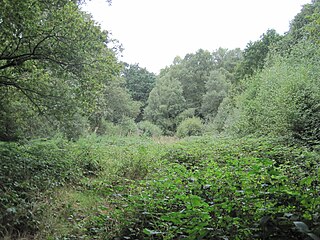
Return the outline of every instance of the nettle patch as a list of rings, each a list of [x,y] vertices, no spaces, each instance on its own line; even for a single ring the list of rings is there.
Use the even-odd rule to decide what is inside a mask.
[[[235,239],[317,239],[320,234],[319,221],[320,204],[319,173],[319,154],[301,148],[285,146],[272,141],[252,139],[253,140],[220,141],[215,143],[209,140],[192,141],[173,145],[163,157],[166,167],[155,175],[153,179],[141,181],[137,191],[122,198],[121,203],[124,207],[123,211],[129,213],[125,221],[126,228],[123,232],[123,236],[129,239]]]

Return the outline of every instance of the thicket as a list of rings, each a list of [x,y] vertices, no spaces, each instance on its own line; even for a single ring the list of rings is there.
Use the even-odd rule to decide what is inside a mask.
[[[4,158],[0,165],[1,179],[0,238],[9,239],[31,238],[36,239],[103,239],[119,232],[118,228],[122,226],[117,217],[117,210],[108,208],[108,214],[115,214],[115,223],[111,221],[107,224],[100,225],[100,216],[121,194],[116,191],[121,191],[135,181],[142,179],[161,168],[161,163],[156,160],[164,147],[156,144],[148,138],[98,137],[93,135],[79,140],[73,143],[61,139],[36,141],[25,143],[1,143],[1,154]],[[106,221],[110,216],[101,215]]]
[[[269,59],[270,65],[250,79],[247,79],[244,85],[245,90],[239,96],[237,101],[235,121],[232,127],[234,131],[243,136],[254,133],[260,135],[286,136],[287,138],[310,146],[319,144],[320,136],[320,127],[319,123],[320,111],[320,85],[319,80],[320,74],[320,70],[319,66],[320,56],[319,48],[309,42],[302,42],[294,47],[289,56],[280,56],[276,55]]]

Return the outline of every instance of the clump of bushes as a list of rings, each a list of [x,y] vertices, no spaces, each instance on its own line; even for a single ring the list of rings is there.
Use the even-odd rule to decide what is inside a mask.
[[[249,79],[244,83],[244,90],[237,98],[235,111],[232,117],[235,121],[231,125],[231,133],[235,133],[241,136],[253,134],[258,135],[268,135],[272,136],[285,137],[300,144],[313,147],[319,144],[320,140],[319,108],[320,96],[320,83],[318,80],[320,75],[319,58],[319,49],[311,43],[301,43],[294,47],[290,55],[286,57],[280,56],[274,56],[269,60],[270,62],[266,68]]]
[[[154,137],[158,137],[162,135],[163,133],[161,129],[156,125],[148,121],[143,121],[138,123],[138,128],[143,136]]]
[[[182,121],[179,125],[177,129],[177,134],[176,132],[177,137],[181,138],[189,136],[201,136],[203,133],[203,125],[200,118],[194,117],[192,118],[188,118]]]

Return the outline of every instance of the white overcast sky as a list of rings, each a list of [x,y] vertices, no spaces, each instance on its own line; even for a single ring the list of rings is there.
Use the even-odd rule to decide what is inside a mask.
[[[122,60],[129,63],[138,63],[142,67],[146,67],[150,72],[158,73],[160,69],[171,64],[176,56],[184,57],[188,53],[193,53],[201,48],[207,50],[212,51],[220,47],[231,49],[239,47],[243,50],[248,42],[257,40],[261,35],[269,29],[273,29],[282,34],[288,31],[290,22],[301,9],[302,5],[311,2],[311,0],[113,0],[111,6],[104,0],[90,0],[83,9],[92,14],[93,18],[100,24],[102,28],[111,32],[114,39],[118,39],[124,48]]]

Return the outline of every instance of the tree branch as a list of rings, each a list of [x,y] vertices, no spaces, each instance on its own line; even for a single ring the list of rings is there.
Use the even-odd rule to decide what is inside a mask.
[[[3,78],[4,78],[10,81],[3,81],[0,80],[0,86],[11,86],[16,88],[20,90],[20,91],[22,90],[24,91],[33,93],[38,95],[44,98],[51,97],[49,98],[54,98],[58,99],[60,97],[51,95],[44,94],[35,90],[29,88],[23,87],[18,84],[12,81],[16,80],[14,78],[10,78],[6,76],[0,76],[0,79]]]

